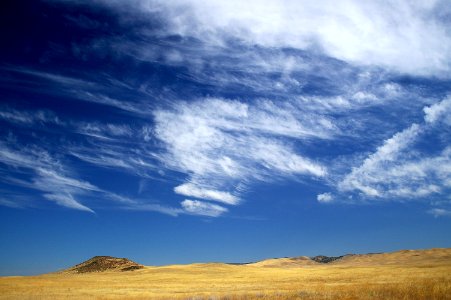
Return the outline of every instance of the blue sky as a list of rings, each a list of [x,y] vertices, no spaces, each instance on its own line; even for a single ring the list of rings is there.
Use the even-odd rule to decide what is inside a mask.
[[[451,247],[451,11],[447,1],[376,1],[368,4],[360,1],[208,1],[99,0],[93,1],[50,0],[46,1],[18,1],[2,4],[1,31],[4,44],[0,50],[0,226],[0,275],[36,274],[67,267],[95,255],[112,255],[130,258],[148,265],[210,261],[238,262],[253,261],[269,257],[376,252],[410,248]]]

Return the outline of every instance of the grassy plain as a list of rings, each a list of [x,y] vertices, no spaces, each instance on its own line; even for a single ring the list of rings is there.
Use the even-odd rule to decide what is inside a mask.
[[[425,251],[398,252],[386,254],[356,256],[327,264],[307,264],[303,266],[286,264],[286,259],[282,259],[282,263],[279,267],[272,259],[270,266],[264,264],[232,265],[215,263],[151,267],[129,272],[110,272],[75,274],[63,273],[21,277],[0,277],[0,299],[225,299],[231,300],[239,299],[451,299],[451,249],[433,249]]]

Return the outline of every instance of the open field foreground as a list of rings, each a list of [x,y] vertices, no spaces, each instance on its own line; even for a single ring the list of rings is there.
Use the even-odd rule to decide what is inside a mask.
[[[85,273],[64,272],[28,277],[0,277],[0,299],[7,299],[417,299],[451,299],[451,249],[431,249],[420,251],[407,250],[391,253],[347,256],[327,264],[314,262],[305,257],[276,259],[245,265],[234,265],[217,263],[147,267],[130,271],[112,271]]]

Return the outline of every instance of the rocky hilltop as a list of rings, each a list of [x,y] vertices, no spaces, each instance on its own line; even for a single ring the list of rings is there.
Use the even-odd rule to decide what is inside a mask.
[[[125,258],[119,258],[108,256],[96,256],[82,263],[75,265],[75,266],[65,270],[61,273],[91,273],[95,272],[116,271],[131,271],[144,268],[144,266]]]
[[[318,256],[312,257],[311,260],[312,260],[319,263],[329,263],[340,259],[344,257],[344,256],[331,257],[329,256],[320,255]],[[345,256],[351,256],[354,254],[349,254]]]

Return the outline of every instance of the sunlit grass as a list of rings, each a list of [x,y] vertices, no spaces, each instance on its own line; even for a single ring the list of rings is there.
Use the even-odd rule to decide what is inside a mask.
[[[178,266],[150,267],[130,272],[114,272],[75,274],[52,274],[30,277],[0,277],[0,299],[212,299],[223,300],[250,299],[451,299],[451,262],[446,255],[439,259],[407,264],[393,264],[394,260],[388,265],[351,265],[341,264],[313,265],[288,268],[245,265],[199,264]]]
[[[55,274],[32,277],[12,277],[0,279],[0,299],[68,299],[72,298],[117,299],[146,299],[150,298],[167,299],[334,299],[450,299],[451,291],[451,265],[441,266],[404,267],[400,266],[357,267],[320,266],[287,269],[244,266],[214,265],[210,264],[166,267],[149,267],[145,269],[131,272],[118,272],[86,274]]]

